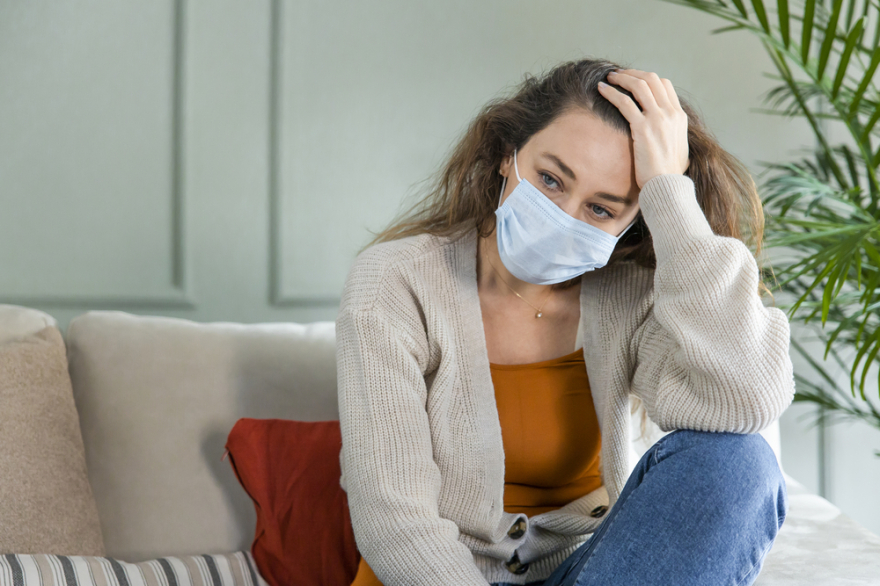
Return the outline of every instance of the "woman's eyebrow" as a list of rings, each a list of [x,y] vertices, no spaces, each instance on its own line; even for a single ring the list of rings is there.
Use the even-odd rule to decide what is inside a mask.
[[[629,206],[633,205],[636,202],[632,199],[627,197],[623,197],[610,194],[603,192],[597,192],[596,195],[601,198],[607,200],[617,203],[620,203]]]
[[[541,154],[555,163],[561,170],[561,171],[572,179],[576,181],[576,177],[573,171],[557,156],[549,152],[545,152]],[[628,206],[634,205],[635,201],[628,197],[619,196],[603,192],[597,192],[596,195],[603,199]]]
[[[541,154],[552,161],[561,169],[563,173],[570,177],[571,179],[576,181],[576,177],[573,171],[564,163],[563,163],[559,157],[549,152],[545,152]]]

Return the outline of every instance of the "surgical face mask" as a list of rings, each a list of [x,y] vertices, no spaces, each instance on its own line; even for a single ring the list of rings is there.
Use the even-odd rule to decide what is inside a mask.
[[[525,179],[520,179],[514,150],[514,167],[519,183],[502,205],[495,210],[497,241],[500,257],[506,268],[516,277],[530,283],[547,285],[566,281],[584,273],[605,266],[619,239],[634,224],[634,220],[616,237],[590,224],[574,218],[565,212]],[[499,198],[499,204],[504,192],[506,177]]]

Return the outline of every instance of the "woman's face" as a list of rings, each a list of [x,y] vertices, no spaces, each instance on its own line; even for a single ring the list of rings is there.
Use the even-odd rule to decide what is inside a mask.
[[[614,236],[618,236],[637,215],[639,190],[636,182],[631,138],[610,127],[582,108],[575,108],[559,116],[545,128],[531,137],[516,154],[519,177],[527,180],[564,211],[574,218],[590,224]],[[505,200],[518,183],[511,154],[501,163],[500,174],[508,178],[501,201]]]

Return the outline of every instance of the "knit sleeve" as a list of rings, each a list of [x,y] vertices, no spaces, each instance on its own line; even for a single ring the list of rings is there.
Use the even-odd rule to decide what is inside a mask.
[[[364,309],[343,306],[336,321],[337,343],[338,392],[342,444],[341,463],[356,543],[361,554],[384,586],[435,586],[440,583],[466,586],[487,586],[487,582],[475,563],[471,550],[459,540],[459,528],[453,521],[440,517],[438,510],[441,475],[435,462],[426,408],[427,392],[425,380],[416,354],[419,347],[403,326],[376,307]]]
[[[688,176],[667,174],[650,179],[640,193],[640,207],[653,237],[657,264],[654,274],[653,304],[632,339],[631,355],[636,358],[631,391],[643,401],[649,417],[665,432],[680,428],[754,434],[776,420],[792,401],[794,394],[793,368],[789,353],[790,331],[786,314],[778,308],[764,306],[758,291],[758,267],[748,247],[738,239],[714,234],[696,199],[693,181]]]

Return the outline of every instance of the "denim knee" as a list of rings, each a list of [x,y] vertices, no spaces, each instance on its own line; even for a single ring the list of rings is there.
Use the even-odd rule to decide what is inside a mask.
[[[661,438],[655,458],[662,459],[673,454],[685,454],[693,461],[694,469],[705,480],[716,483],[716,489],[721,493],[730,490],[736,491],[741,499],[751,500],[757,503],[773,498],[780,527],[788,511],[788,502],[786,484],[774,451],[764,437],[758,433],[742,434],[727,432],[710,432],[680,428]]]

